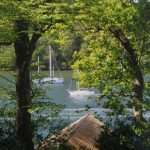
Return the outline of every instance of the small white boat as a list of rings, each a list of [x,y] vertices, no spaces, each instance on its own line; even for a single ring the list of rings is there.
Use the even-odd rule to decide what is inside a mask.
[[[42,84],[43,83],[49,82],[47,83],[52,83],[56,84],[63,83],[64,82],[64,78],[60,77],[48,77],[41,80]]]
[[[85,89],[77,89],[79,90],[72,91],[68,90],[68,91],[71,97],[72,96],[91,96],[95,95],[95,92],[93,90]]]
[[[70,95],[70,96],[75,97],[88,97],[96,95],[95,94],[94,90],[90,88],[84,88],[82,87],[81,89],[80,85],[80,81],[79,80],[75,83],[78,83],[76,85],[76,89],[75,90],[71,90],[72,79],[69,86],[69,89],[67,90]],[[79,70],[77,70],[78,75],[79,74]]]

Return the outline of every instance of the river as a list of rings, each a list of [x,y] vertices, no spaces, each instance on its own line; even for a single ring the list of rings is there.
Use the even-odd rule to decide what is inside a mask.
[[[105,117],[105,111],[107,111],[107,110],[99,106],[97,106],[97,104],[95,100],[96,98],[96,96],[88,98],[89,97],[77,97],[75,98],[70,96],[68,92],[67,91],[70,85],[72,78],[72,72],[70,71],[62,71],[62,74],[65,79],[64,83],[58,84],[48,84],[42,85],[44,89],[44,87],[50,87],[51,90],[47,90],[46,93],[46,95],[50,98],[52,98],[55,103],[65,105],[65,109],[64,109],[60,112],[60,116],[63,118],[69,118],[72,120],[76,120],[86,114],[94,114],[96,113],[102,117]],[[0,72],[0,75],[8,78],[9,79],[13,79],[13,78],[9,72]],[[8,80],[7,82],[3,77],[0,77],[0,80],[1,84],[8,84]],[[88,111],[83,111],[81,110],[85,110],[85,106],[87,105],[91,107],[90,108]],[[72,82],[71,88],[74,89],[75,89],[75,82]],[[150,116],[150,112],[148,112],[143,116],[148,117]],[[45,71],[41,73],[43,74],[47,74],[48,76],[49,72],[47,71]],[[100,94],[97,92],[99,91],[95,89],[96,94]],[[56,72],[56,76],[58,73],[59,72]],[[1,102],[0,100],[0,104],[1,106]],[[76,113],[79,112],[81,113]]]
[[[60,112],[60,116],[63,118],[68,118],[68,117],[72,120],[76,120],[86,114],[96,114],[103,118],[107,116],[106,115],[105,112],[109,110],[102,108],[102,107],[97,105],[96,100],[96,98],[99,93],[99,92],[96,88],[95,90],[96,96],[90,97],[71,97],[67,91],[71,83],[71,89],[75,90],[75,81],[73,81],[71,82],[72,78],[72,72],[70,71],[63,71],[62,74],[65,79],[64,83],[60,84],[49,84],[48,86],[52,87],[51,88],[51,90],[46,92],[49,97],[53,99],[56,104],[60,104],[65,105],[65,109]],[[145,118],[149,118],[150,116],[150,112],[147,112],[144,116]],[[87,111],[83,111],[87,107],[85,107],[86,105],[90,106],[90,109]],[[132,112],[134,111],[130,109],[131,113]],[[59,72],[56,72],[56,76],[58,73]],[[45,73],[48,74],[48,72]],[[81,113],[76,113],[79,112]],[[47,86],[46,84],[45,86]]]
[[[60,104],[65,105],[65,109],[64,109],[60,112],[60,116],[63,118],[68,118],[68,117],[72,120],[76,120],[81,117],[88,113],[89,114],[94,114],[95,112],[99,112],[99,115],[101,112],[101,115],[104,114],[104,110],[106,109],[101,108],[101,109],[97,107],[97,104],[95,100],[96,98],[96,96],[88,97],[79,96],[75,97],[70,96],[70,95],[67,90],[68,90],[69,86],[70,86],[72,90],[75,90],[75,81],[72,81],[72,72],[70,71],[62,71],[62,74],[65,79],[64,83],[58,84],[47,84],[44,86],[50,86],[51,90],[46,91],[47,95],[51,98],[53,99],[53,100],[56,104]],[[82,111],[85,110],[86,105],[90,106],[91,108],[87,111]],[[95,88],[95,93],[98,94],[98,92]],[[79,112],[81,113],[76,113]],[[57,76],[57,73],[56,74]]]

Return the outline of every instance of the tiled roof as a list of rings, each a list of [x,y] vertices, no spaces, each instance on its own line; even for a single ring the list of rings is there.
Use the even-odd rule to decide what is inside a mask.
[[[91,115],[85,115],[85,116],[75,122],[62,130],[59,134],[53,136],[42,143],[41,145],[37,146],[36,150],[43,150],[49,146],[57,143],[61,141],[65,141],[67,145],[71,148],[75,150],[81,150],[82,148],[88,150],[98,150],[98,148],[96,146],[96,139],[97,141],[100,135],[103,130],[104,124],[97,119],[95,118]]]

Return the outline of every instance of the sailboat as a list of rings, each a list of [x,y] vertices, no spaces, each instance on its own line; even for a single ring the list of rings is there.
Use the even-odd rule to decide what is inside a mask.
[[[36,79],[32,80],[34,84],[39,85],[40,81],[40,79]],[[37,71],[39,75],[40,74],[40,70],[39,61],[39,55],[37,59],[38,65]]]
[[[89,90],[85,88],[78,88],[77,90],[73,91],[68,90],[68,91],[71,97],[72,96],[76,96],[74,97],[79,96],[94,96],[95,94],[93,90]]]
[[[49,77],[47,77],[41,80],[42,83],[46,83],[47,82],[56,84],[61,83],[65,82],[64,81],[64,79],[60,73],[60,77],[56,77],[54,73],[55,72],[54,63],[52,61],[52,49],[50,45],[49,44],[48,50],[49,48]]]
[[[39,55],[38,57],[38,73],[40,73],[40,69],[39,62]]]
[[[95,94],[94,90],[86,88],[82,88],[80,87],[80,83],[78,79],[76,86],[77,84],[76,89],[77,90],[70,90],[72,82],[72,79],[71,82],[68,90],[67,90],[70,95],[70,96],[75,97],[83,97],[94,96]]]

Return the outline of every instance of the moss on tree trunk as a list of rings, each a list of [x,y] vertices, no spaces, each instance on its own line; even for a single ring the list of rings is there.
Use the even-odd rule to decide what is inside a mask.
[[[135,53],[135,49],[134,49],[129,41],[121,29],[119,29],[114,32],[114,34],[115,36],[121,44],[128,56],[127,58],[130,64],[131,69],[132,68],[134,75],[134,84],[133,82],[134,90],[134,94],[133,98],[134,104],[134,115],[137,121],[141,121],[145,119],[143,119],[142,107],[140,103],[143,101],[143,92],[144,84],[142,72],[139,66],[139,61],[138,63],[137,57]]]

